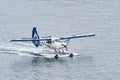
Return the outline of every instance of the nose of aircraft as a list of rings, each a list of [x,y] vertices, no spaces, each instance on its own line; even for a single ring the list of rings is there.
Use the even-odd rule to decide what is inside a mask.
[[[68,44],[65,43],[61,44],[64,48],[68,51],[67,45]]]
[[[65,43],[60,44],[64,47],[67,47],[67,44]]]

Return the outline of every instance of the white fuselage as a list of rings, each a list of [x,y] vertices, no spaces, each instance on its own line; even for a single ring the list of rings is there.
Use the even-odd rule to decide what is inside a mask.
[[[67,47],[67,43],[66,42],[62,42],[53,40],[54,41],[48,42],[44,42],[43,45],[45,45],[50,48],[55,50],[59,50]]]

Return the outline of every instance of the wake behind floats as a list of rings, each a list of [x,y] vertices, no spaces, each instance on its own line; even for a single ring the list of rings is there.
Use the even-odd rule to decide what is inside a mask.
[[[42,46],[44,45],[51,49],[53,49],[55,52],[54,58],[58,59],[56,58],[60,57],[59,54],[66,54],[65,51],[68,51],[68,48],[67,48],[70,41],[72,39],[82,38],[95,36],[95,34],[91,34],[81,35],[77,35],[65,37],[53,38],[51,36],[43,37],[39,36],[37,31],[35,26],[34,28],[33,26],[32,34],[32,38],[28,38],[14,39],[10,41],[13,42],[32,42],[33,43],[35,47]],[[68,54],[70,55],[68,56],[73,57],[73,54],[71,53]]]

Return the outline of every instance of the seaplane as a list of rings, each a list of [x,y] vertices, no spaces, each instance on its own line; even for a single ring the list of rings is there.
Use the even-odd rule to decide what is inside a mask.
[[[12,42],[32,42],[33,43],[35,47],[44,46],[48,47],[49,48],[54,50],[54,54],[49,53],[50,56],[51,55],[54,57],[52,58],[59,59],[57,58],[64,56],[62,55],[66,55],[72,57],[73,57],[73,53],[69,53],[65,51],[68,51],[68,45],[71,39],[73,39],[82,38],[95,36],[95,34],[90,34],[80,35],[76,35],[64,37],[54,38],[50,36],[44,37],[39,36],[37,30],[36,26],[35,28],[34,26],[32,32],[32,37],[31,38],[27,38],[13,39],[9,41]],[[42,55],[45,57],[45,56],[49,54],[41,54]]]

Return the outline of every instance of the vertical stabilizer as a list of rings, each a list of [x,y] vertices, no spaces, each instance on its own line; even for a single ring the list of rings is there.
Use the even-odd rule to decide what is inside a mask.
[[[33,43],[36,47],[40,46],[40,40],[37,39],[41,39],[40,38],[37,32],[36,27],[33,27],[32,34],[32,39],[37,40],[39,41],[32,41]]]

